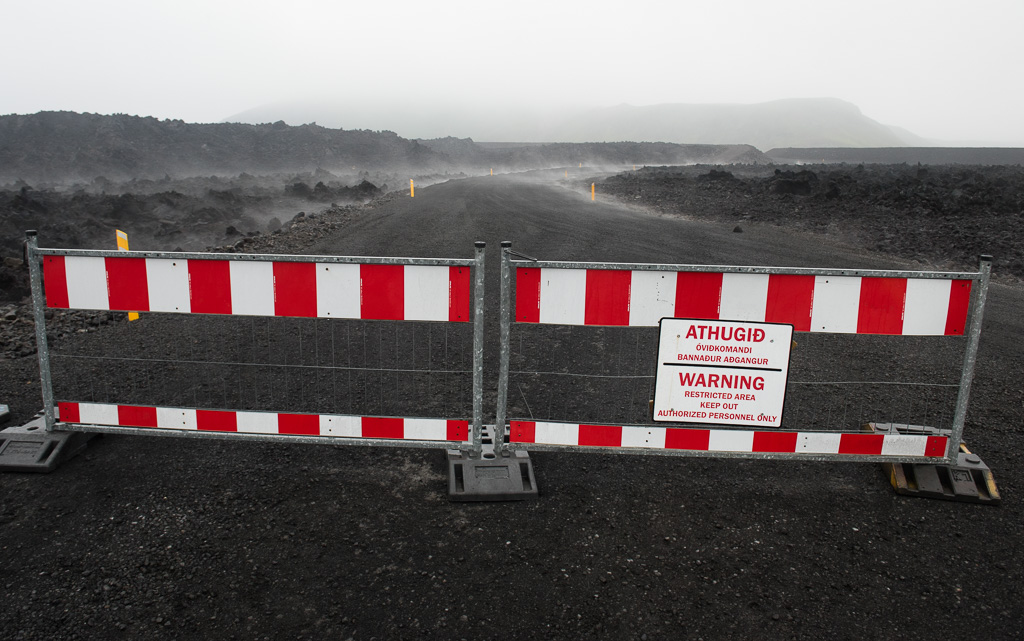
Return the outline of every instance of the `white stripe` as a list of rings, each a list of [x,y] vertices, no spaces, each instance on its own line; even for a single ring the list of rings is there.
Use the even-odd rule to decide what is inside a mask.
[[[631,278],[630,293],[629,326],[657,326],[660,319],[674,316],[677,276],[675,272],[644,271],[632,271]]]
[[[903,327],[902,334],[907,335],[944,335],[948,311],[952,281],[941,279],[907,279]]]
[[[156,407],[157,423],[157,427],[162,428],[195,430],[197,429],[196,409],[167,408]]]
[[[579,424],[545,423],[539,422],[535,424],[535,442],[539,444],[572,445],[579,445]]]
[[[316,271],[317,317],[346,318],[360,318],[360,266],[356,264],[345,264],[339,263],[325,264],[317,263]]]
[[[836,433],[825,433],[799,432],[795,452],[827,454],[834,454],[839,452],[839,448],[842,434]]]
[[[816,276],[814,288],[811,316],[811,332],[848,333],[856,333],[858,321],[861,277]]]
[[[404,269],[404,320],[449,321],[450,280],[448,267],[438,266],[428,266],[406,265]]]
[[[174,312],[191,313],[189,284],[188,261],[183,259],[146,259],[146,267],[149,298],[149,310],[153,312]]]
[[[66,256],[65,265],[69,307],[73,309],[92,309],[109,310],[109,304],[106,269],[104,257],[94,257]]]
[[[630,447],[656,449],[665,449],[666,432],[666,428],[650,428],[631,426],[622,426],[621,447]]]
[[[540,304],[540,323],[583,325],[585,318],[586,270],[572,269],[541,268]]]
[[[447,421],[436,419],[410,419],[404,419],[404,429],[403,433],[405,439],[420,440],[442,441],[447,439]]]
[[[324,436],[343,437],[362,437],[361,425],[362,417],[354,416],[328,415],[320,415],[319,420],[320,434]]]
[[[750,431],[722,430],[710,430],[708,451],[752,452],[753,444],[754,432]]]
[[[881,454],[885,456],[924,456],[926,449],[928,437],[923,435],[886,435],[884,438]]]
[[[769,274],[723,273],[719,318],[723,320],[764,321],[769,280]]]
[[[84,424],[119,426],[118,405],[103,404],[79,403],[79,423]]]
[[[240,411],[236,413],[236,423],[238,432],[247,433],[278,434],[278,417],[276,413],[268,412],[244,412]]]
[[[239,315],[271,316],[275,314],[273,278],[273,263],[263,261],[259,262],[247,261],[229,261],[232,314]]]

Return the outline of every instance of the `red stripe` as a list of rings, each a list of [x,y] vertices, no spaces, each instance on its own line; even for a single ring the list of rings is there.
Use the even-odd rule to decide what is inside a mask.
[[[80,423],[80,412],[78,403],[60,402],[58,405],[59,419],[61,422],[72,423]]]
[[[793,324],[795,331],[810,331],[811,325],[811,311],[815,279],[815,276],[770,274],[769,278],[765,316],[765,322]]]
[[[193,260],[189,259],[188,265],[191,313],[232,314],[229,260]]]
[[[364,417],[361,419],[362,427],[362,437],[367,438],[401,439],[404,438],[404,420],[400,418],[386,418]]]
[[[897,335],[902,334],[907,282],[905,278],[864,277],[861,281],[857,333],[862,334],[878,334]]]
[[[517,443],[536,443],[536,438],[535,434],[536,430],[536,423],[523,421],[511,421],[509,433],[509,441]]]
[[[456,322],[469,322],[471,313],[470,306],[471,294],[471,269],[467,267],[451,266],[449,270],[450,287],[449,300],[449,321]]]
[[[237,432],[237,414],[233,411],[196,410],[197,429],[201,431]]]
[[[450,441],[468,441],[468,421],[452,420],[447,420],[447,430],[446,439]]]
[[[110,310],[137,311],[149,311],[149,299],[148,284],[145,259],[137,258],[105,257],[109,305]]]
[[[884,440],[884,435],[876,434],[842,434],[838,454],[861,455],[881,455]]]
[[[675,449],[707,451],[709,447],[710,430],[686,429],[667,428],[666,431],[666,441],[665,445],[666,449]]]
[[[157,413],[155,407],[146,407],[118,405],[118,425],[123,426],[148,427],[157,427]]]
[[[929,436],[927,438],[924,456],[931,457],[943,457],[945,456],[948,443],[947,437],[935,436]]]
[[[517,268],[516,277],[516,322],[539,323],[541,275],[541,269],[533,268]]]
[[[53,308],[70,308],[66,272],[64,256],[45,256],[43,262],[43,273],[45,290],[46,306]]]
[[[719,319],[719,313],[723,274],[706,272],[677,272],[677,280],[674,316],[678,318]]]
[[[752,452],[765,452],[788,453],[795,452],[797,442],[798,434],[794,432],[759,432],[755,431],[753,439]]]
[[[967,316],[970,303],[970,296],[972,284],[972,280],[952,280],[951,285],[950,297],[945,330],[945,335],[963,335],[965,331]]]
[[[404,265],[367,265],[360,265],[360,277],[361,319],[404,320]]]
[[[579,429],[578,445],[583,446],[621,447],[622,426],[594,425],[586,425],[580,424]]]
[[[589,325],[623,326],[629,324],[629,310],[631,275],[629,270],[592,270],[587,270],[585,296],[585,313],[584,324]]]
[[[316,317],[317,313],[316,267],[315,263],[288,262],[273,262],[273,269],[275,310],[275,316],[304,317]]]
[[[308,414],[290,414],[278,413],[278,432],[281,434],[316,436],[320,434],[319,427],[319,416]]]

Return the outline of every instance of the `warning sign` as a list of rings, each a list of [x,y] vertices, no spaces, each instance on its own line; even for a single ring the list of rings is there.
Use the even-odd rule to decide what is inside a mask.
[[[663,318],[660,322],[660,334],[653,420],[660,421],[779,427],[785,398],[793,330],[793,325],[738,321]]]

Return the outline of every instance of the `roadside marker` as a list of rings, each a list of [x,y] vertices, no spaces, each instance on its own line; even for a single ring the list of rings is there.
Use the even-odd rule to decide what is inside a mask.
[[[591,188],[591,193],[592,201],[595,200],[595,183],[592,183]]]
[[[120,230],[115,229],[117,246],[119,251],[129,251],[128,238],[126,233]],[[128,321],[134,321],[139,319],[139,314],[136,312],[128,312]]]
[[[410,181],[410,197],[414,197],[414,182],[411,178]]]

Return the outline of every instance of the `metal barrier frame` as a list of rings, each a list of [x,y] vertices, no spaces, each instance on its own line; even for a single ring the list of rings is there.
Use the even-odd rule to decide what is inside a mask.
[[[38,247],[38,237],[36,231],[27,231],[27,258],[29,266],[46,431],[111,433],[244,440],[283,441],[309,443],[456,449],[469,447],[472,452],[479,453],[482,448],[483,420],[483,372],[484,270],[485,242],[475,242],[473,259],[414,258],[257,254],[135,251],[129,254],[119,251],[93,250],[66,250]],[[270,435],[187,429],[120,426],[57,422],[45,320],[46,299],[44,294],[41,261],[46,256],[197,260],[209,260],[305,263],[336,263],[379,265],[467,267],[471,269],[473,343],[472,382],[472,411],[468,441],[398,439],[336,436],[309,436],[277,433]],[[377,418],[415,418],[411,417],[371,417],[340,415],[329,415],[348,419]],[[208,408],[159,408],[163,409],[202,410]],[[278,414],[274,412],[258,412],[269,415]]]
[[[906,270],[807,268],[629,263],[609,263],[562,261],[542,261],[514,252],[509,241],[501,243],[500,344],[495,442],[504,449],[550,451],[592,451],[672,456],[732,457],[762,459],[792,459],[826,461],[943,463],[956,464],[966,418],[991,270],[992,256],[979,256],[978,272],[945,272]],[[592,270],[668,271],[819,276],[968,280],[972,281],[969,308],[964,335],[967,339],[951,431],[948,435],[944,458],[932,457],[860,454],[810,454],[720,451],[560,445],[527,443],[508,443],[506,437],[508,426],[507,407],[509,372],[513,267]],[[741,431],[731,427],[711,424],[619,426],[644,429],[701,429]],[[853,434],[849,432],[817,431],[813,434]],[[573,424],[559,421],[545,421],[549,423]],[[771,428],[755,431],[771,433]],[[792,430],[778,429],[774,432],[788,432]]]

